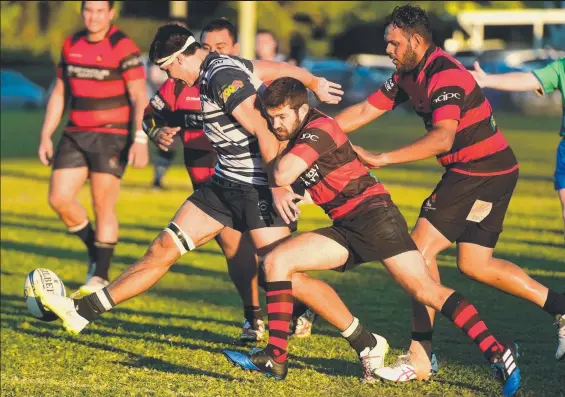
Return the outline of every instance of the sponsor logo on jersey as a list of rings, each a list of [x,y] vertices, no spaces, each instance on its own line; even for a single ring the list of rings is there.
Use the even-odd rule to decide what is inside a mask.
[[[122,68],[125,69],[131,68],[142,65],[142,60],[140,56],[136,56],[134,57],[133,57],[122,64]]]
[[[185,99],[185,100],[190,101],[200,101],[200,97],[187,96]]]
[[[319,138],[317,135],[311,133],[305,132],[300,137],[301,140],[310,140],[313,142],[318,142]]]
[[[224,102],[225,103],[230,96],[245,85],[244,84],[241,80],[235,80],[223,90],[221,95]]]
[[[394,86],[394,82],[392,78],[390,78],[384,82],[384,86],[387,91],[391,91],[392,90]]]
[[[110,75],[110,71],[106,69],[100,69],[90,68],[72,65],[67,65],[67,74],[71,77],[86,79],[103,80]]]
[[[460,94],[458,93],[449,93],[443,92],[442,94],[435,99],[434,98],[433,103],[438,103],[446,101],[450,99],[461,99]]]
[[[164,109],[165,105],[164,101],[157,95],[154,95],[150,101],[150,103],[157,111],[161,111]]]

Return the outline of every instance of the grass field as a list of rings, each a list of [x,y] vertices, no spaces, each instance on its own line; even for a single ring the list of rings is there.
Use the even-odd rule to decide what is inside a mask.
[[[336,330],[323,321],[317,321],[311,339],[290,341],[291,365],[287,381],[279,382],[233,368],[220,353],[239,332],[242,319],[241,302],[227,274],[224,260],[215,242],[183,257],[154,288],[103,316],[77,337],[65,334],[58,323],[44,323],[28,315],[23,298],[23,285],[26,274],[38,266],[54,270],[64,281],[69,292],[80,285],[86,272],[85,253],[80,241],[66,234],[65,229],[47,204],[49,169],[40,165],[35,154],[42,114],[18,112],[1,114],[1,206],[2,214],[1,269],[1,384],[3,396],[350,396],[497,396],[498,387],[477,348],[445,319],[439,317],[434,338],[441,371],[433,381],[399,385],[393,384],[361,385],[361,368],[354,353]],[[559,119],[500,116],[498,121],[521,161],[521,179],[507,215],[504,232],[497,248],[498,255],[521,265],[538,280],[559,291],[565,290],[565,255],[558,201],[551,182]],[[453,249],[440,256],[443,282],[462,293],[477,305],[489,327],[498,336],[516,341],[521,346],[522,396],[565,396],[565,362],[555,362],[556,331],[549,316],[534,306],[464,278],[456,269]],[[154,192],[148,188],[153,169],[127,171],[118,206],[121,229],[111,276],[115,277],[138,258],[191,191],[181,162],[166,176],[169,192]],[[343,275],[327,271],[318,275],[336,288],[350,308],[370,329],[387,337],[392,347],[390,361],[409,343],[411,321],[409,299],[392,281],[380,264],[367,264]],[[396,166],[376,171],[411,225],[415,223],[420,204],[441,177],[441,168],[432,160],[412,165]],[[423,132],[421,121],[407,115],[387,115],[380,121],[352,136],[353,141],[376,150],[392,148],[411,140]],[[301,232],[329,224],[321,210],[305,206],[300,228]],[[85,187],[79,198],[90,207],[89,191]]]

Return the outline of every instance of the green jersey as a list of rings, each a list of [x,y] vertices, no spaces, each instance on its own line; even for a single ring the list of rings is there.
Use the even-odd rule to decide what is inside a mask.
[[[534,76],[538,79],[542,87],[542,96],[550,93],[557,89],[559,89],[561,93],[563,110],[562,117],[562,123],[560,133],[561,136],[565,137],[565,58],[561,58],[552,62],[543,68],[539,69],[533,71]]]

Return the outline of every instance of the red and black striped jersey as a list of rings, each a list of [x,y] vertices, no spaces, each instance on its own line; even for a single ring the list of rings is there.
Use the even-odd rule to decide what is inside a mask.
[[[510,146],[496,124],[492,109],[482,90],[473,77],[458,61],[436,46],[431,46],[418,66],[414,71],[400,73],[396,72],[380,88],[368,98],[368,102],[375,107],[384,110],[392,110],[398,105],[409,100],[415,111],[423,120],[427,130],[432,129],[434,124],[442,120],[453,119],[459,122],[452,148],[448,151],[437,156],[438,162],[448,169],[468,175],[496,175],[511,172],[518,168],[518,163]]]
[[[67,38],[63,46],[61,60],[58,66],[58,77],[64,80],[70,92],[70,118],[65,131],[82,131],[121,134],[129,134],[131,107],[127,92],[126,82],[139,79],[145,79],[145,73],[140,52],[135,43],[116,27],[112,25],[105,38],[97,42],[88,42],[86,29]]]
[[[303,128],[289,144],[288,152],[300,157],[308,164],[308,168],[300,177],[302,183],[309,192],[315,204],[319,205],[333,219],[339,218],[352,213],[360,204],[365,204],[362,208],[376,207],[390,202],[390,197],[382,184],[372,176],[358,158],[351,144],[346,135],[334,119],[312,108],[305,121]]]
[[[215,151],[211,143],[205,134],[203,128],[203,121],[200,98],[200,88],[198,84],[190,87],[180,80],[168,79],[163,84],[155,95],[151,99],[145,111],[143,127],[147,134],[154,128],[158,128],[163,126],[176,127],[181,127],[184,146],[189,148],[213,152]]]

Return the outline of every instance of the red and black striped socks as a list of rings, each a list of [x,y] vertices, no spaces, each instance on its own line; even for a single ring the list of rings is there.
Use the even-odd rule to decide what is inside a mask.
[[[491,334],[486,325],[480,318],[478,312],[474,306],[464,299],[464,297],[456,292],[452,293],[445,302],[441,310],[442,314],[451,320],[454,324],[460,328],[476,343],[489,362],[493,354],[504,350],[503,345]]]
[[[266,295],[269,326],[269,335],[268,344],[264,351],[278,363],[284,363],[287,359],[287,351],[288,339],[290,332],[290,322],[292,319],[293,308],[292,281],[276,281],[266,283]]]

